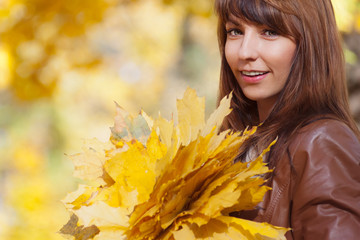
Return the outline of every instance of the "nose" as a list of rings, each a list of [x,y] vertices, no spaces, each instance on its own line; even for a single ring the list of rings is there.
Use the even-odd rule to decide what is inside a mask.
[[[252,32],[247,33],[249,34],[244,34],[238,50],[238,55],[241,60],[250,61],[254,61],[258,58],[259,54],[259,44],[258,40],[256,36],[257,35]]]

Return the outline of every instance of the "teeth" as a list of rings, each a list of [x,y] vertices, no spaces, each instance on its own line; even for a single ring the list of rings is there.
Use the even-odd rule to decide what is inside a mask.
[[[255,76],[264,74],[266,72],[257,72],[253,71],[255,72],[242,71],[242,74],[250,76]]]

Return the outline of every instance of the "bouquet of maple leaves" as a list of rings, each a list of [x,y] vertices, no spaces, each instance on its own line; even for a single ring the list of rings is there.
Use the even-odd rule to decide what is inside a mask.
[[[230,112],[231,95],[223,99],[219,106],[205,123],[205,107],[204,98],[199,98],[194,90],[188,88],[184,94],[183,99],[177,101],[178,122],[175,126],[174,120],[168,121],[160,116],[154,120],[143,112],[136,116],[132,116],[118,106],[114,125],[111,129],[111,136],[108,144],[94,140],[87,142],[83,153],[71,156],[75,167],[74,176],[90,181],[88,185],[79,185],[78,190],[67,195],[63,202],[71,215],[70,219],[59,232],[69,239],[81,240],[92,239],[101,240],[124,239],[138,240],[149,239],[169,240],[200,239],[285,239],[284,235],[287,229],[273,226],[266,223],[259,223],[230,216],[230,212],[252,209],[261,201],[265,192],[269,190],[261,176],[270,171],[263,161],[263,155],[269,150],[270,146],[257,158],[247,163],[234,162],[241,145],[256,129],[248,130],[241,133],[233,132],[229,130],[220,132],[220,127],[223,120]]]

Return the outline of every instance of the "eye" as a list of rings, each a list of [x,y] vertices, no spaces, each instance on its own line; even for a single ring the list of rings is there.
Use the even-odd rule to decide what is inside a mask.
[[[242,35],[242,31],[241,31],[238,29],[230,29],[226,31],[227,33],[227,35],[232,36]]]
[[[274,38],[280,35],[275,31],[266,29],[263,31],[263,34],[267,37],[272,38]]]

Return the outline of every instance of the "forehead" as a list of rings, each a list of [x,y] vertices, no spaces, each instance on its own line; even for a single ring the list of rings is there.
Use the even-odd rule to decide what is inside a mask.
[[[240,25],[244,25],[244,24],[248,25],[263,26],[264,24],[257,22],[251,21],[251,20],[240,17],[235,16],[231,14],[225,21],[225,24],[231,24],[239,26]]]

